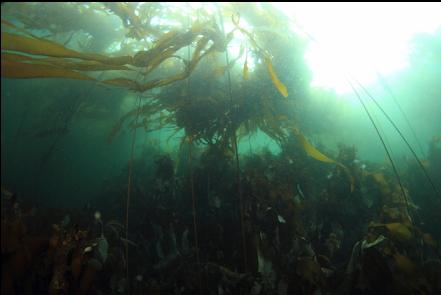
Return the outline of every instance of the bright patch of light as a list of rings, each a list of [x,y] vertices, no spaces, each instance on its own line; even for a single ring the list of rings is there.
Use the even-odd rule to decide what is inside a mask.
[[[236,30],[233,40],[229,43],[228,48],[228,52],[230,56],[230,60],[237,58],[240,54],[241,49],[243,51],[241,57],[237,59],[236,64],[241,66],[242,68],[247,58],[247,63],[248,71],[252,72],[255,67],[255,62],[251,54],[250,50],[252,46],[249,41],[248,36],[246,36],[242,33]],[[241,18],[240,23],[241,28],[249,31],[253,30],[249,23],[245,20]],[[228,22],[224,24],[225,26],[225,30],[226,34],[232,31],[236,26],[232,23]]]
[[[208,14],[212,14],[216,11],[216,7],[215,3],[210,2],[206,3],[202,2],[170,2],[163,5],[170,7],[168,8],[172,11],[178,12],[176,11],[184,12],[190,16],[191,17],[191,21],[197,21],[198,19],[197,13],[202,10]]]
[[[284,11],[294,22],[295,31],[302,31],[313,37],[317,42],[311,41],[305,57],[313,73],[312,86],[318,86],[335,89],[339,93],[351,92],[350,88],[342,74],[349,73],[355,77],[363,84],[369,84],[376,80],[376,71],[380,72],[385,75],[398,71],[406,67],[409,53],[409,42],[414,34],[422,32],[434,33],[441,24],[441,3],[276,3],[275,5]]]
[[[121,50],[121,42],[114,42],[106,49],[106,53],[112,53],[117,52]]]
[[[203,3],[199,2],[188,2],[184,4],[192,8],[193,10],[202,9],[203,5]]]

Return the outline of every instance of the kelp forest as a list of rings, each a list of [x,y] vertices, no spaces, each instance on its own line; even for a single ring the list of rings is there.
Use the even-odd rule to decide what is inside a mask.
[[[418,97],[418,106],[403,110],[421,110],[432,129],[415,128],[419,145],[371,87],[348,75],[353,97],[351,107],[333,90],[310,85],[314,75],[304,57],[313,38],[300,29],[292,31],[295,21],[270,3],[50,2],[1,2],[1,243],[2,259],[1,294],[78,294],[158,294],[275,294],[441,294],[441,137],[440,122],[441,26],[436,35],[422,34],[414,38],[410,65],[406,72],[380,80],[389,94],[394,90],[398,101],[404,92]],[[350,108],[355,115],[342,115]]]

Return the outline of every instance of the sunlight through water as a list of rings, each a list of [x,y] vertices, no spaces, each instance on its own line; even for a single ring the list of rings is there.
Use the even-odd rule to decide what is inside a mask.
[[[274,5],[283,10],[292,19],[292,29],[302,33],[308,38],[315,38],[310,43],[305,57],[313,74],[312,86],[317,86],[334,89],[339,93],[346,93],[351,91],[349,86],[346,82],[343,74],[349,73],[357,78],[363,84],[368,84],[375,81],[377,71],[387,75],[405,68],[410,48],[410,39],[417,33],[425,32],[434,33],[441,24],[441,3],[423,3],[275,3]]]

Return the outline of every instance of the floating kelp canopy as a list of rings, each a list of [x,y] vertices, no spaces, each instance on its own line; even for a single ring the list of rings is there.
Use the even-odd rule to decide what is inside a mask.
[[[1,75],[5,78],[59,78],[94,81],[97,85],[120,87],[140,93],[156,89],[140,102],[139,107],[122,116],[113,128],[109,138],[109,142],[127,121],[132,128],[144,127],[148,131],[155,130],[168,126],[185,131],[185,139],[210,145],[218,144],[226,148],[233,148],[232,140],[236,133],[241,137],[260,130],[279,143],[293,134],[300,140],[301,145],[310,156],[322,162],[336,163],[315,149],[300,132],[295,121],[295,102],[307,96],[309,75],[303,57],[305,42],[288,30],[289,24],[283,14],[268,4],[246,4],[235,3],[220,5],[214,9],[208,4],[196,8],[186,4],[138,3],[56,3],[57,13],[47,14],[54,8],[48,4],[21,3],[8,5],[10,19],[2,19],[1,48]],[[122,24],[113,35],[109,33],[113,38],[105,49],[93,51],[94,46],[86,46],[101,38],[96,28],[101,22],[108,25],[111,17],[120,19]],[[85,15],[96,19],[78,26],[73,19],[83,19]],[[107,79],[98,79],[95,72],[106,72]],[[44,9],[40,6],[48,6],[44,19],[38,16]],[[111,52],[107,49],[112,47],[120,50]],[[79,41],[86,38],[90,41],[83,43]],[[42,37],[41,31],[50,32]],[[71,41],[77,39],[77,47]],[[58,40],[68,38],[63,43]]]

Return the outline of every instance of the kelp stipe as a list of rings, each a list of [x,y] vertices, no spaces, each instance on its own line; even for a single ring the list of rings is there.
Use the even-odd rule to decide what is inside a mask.
[[[408,141],[403,134],[390,117],[379,104],[377,101],[370,93],[358,80],[354,79],[362,90],[366,93],[366,94],[375,104],[380,110],[397,132],[405,143],[418,163],[423,172],[430,183],[432,188],[435,193],[440,199],[441,201],[441,195],[431,178],[428,173],[421,161],[412,147]]]
[[[244,215],[242,193],[241,184],[240,169],[240,165],[238,151],[238,146],[237,141],[236,130],[233,130],[233,140],[234,148],[236,163],[236,173],[238,193],[239,198],[240,216],[240,223],[242,240],[244,268],[246,272],[248,268],[247,256],[247,252],[244,223]],[[233,99],[231,78],[231,74],[228,68],[227,71],[228,89],[230,100],[231,105],[233,105]],[[217,3],[215,3],[220,24],[222,30],[222,34],[225,35],[225,30],[224,23],[220,7]],[[229,59],[228,50],[225,50],[225,56],[227,66],[229,63]]]
[[[395,104],[405,120],[417,144],[422,156],[424,155],[424,152],[420,141],[417,136],[415,131],[412,126],[409,120],[397,99],[395,94],[394,94],[389,86],[385,77],[377,70],[376,73],[382,86],[387,92],[392,99]]]
[[[381,111],[397,132],[403,140],[417,161],[422,170],[429,182],[435,194],[441,202],[441,194],[435,185],[421,161],[418,157],[414,150],[411,146],[408,141],[396,125],[384,110],[362,84],[354,78],[352,79],[357,82],[357,83],[376,105]],[[291,22],[301,29],[307,36],[310,40],[318,44],[318,45],[322,45],[314,37],[296,22],[289,18]],[[400,106],[397,103],[389,88],[387,86],[383,77],[377,72],[377,74],[382,82],[383,85],[386,89],[391,95],[397,105]],[[358,92],[357,93],[353,85],[350,81],[346,73],[346,79],[357,96],[359,100],[363,105],[365,107],[364,103],[362,102]],[[382,143],[387,152],[387,148],[380,134],[378,129],[376,128],[378,134],[382,140]],[[408,122],[407,118],[399,106],[399,108]],[[372,119],[370,115],[369,115],[371,122],[376,126]],[[413,129],[411,128],[409,123],[410,130],[414,133]],[[388,151],[388,158],[391,158]],[[368,108],[365,108],[366,113]],[[419,143],[417,139],[418,145]]]
[[[359,101],[362,105],[372,124],[378,136],[385,151],[393,169],[395,175],[399,184],[401,190],[406,206],[407,215],[410,217],[409,212],[409,206],[406,194],[396,167],[394,162],[389,151],[383,138],[379,130],[370,113],[357,90],[348,77],[345,78],[356,95]]]

